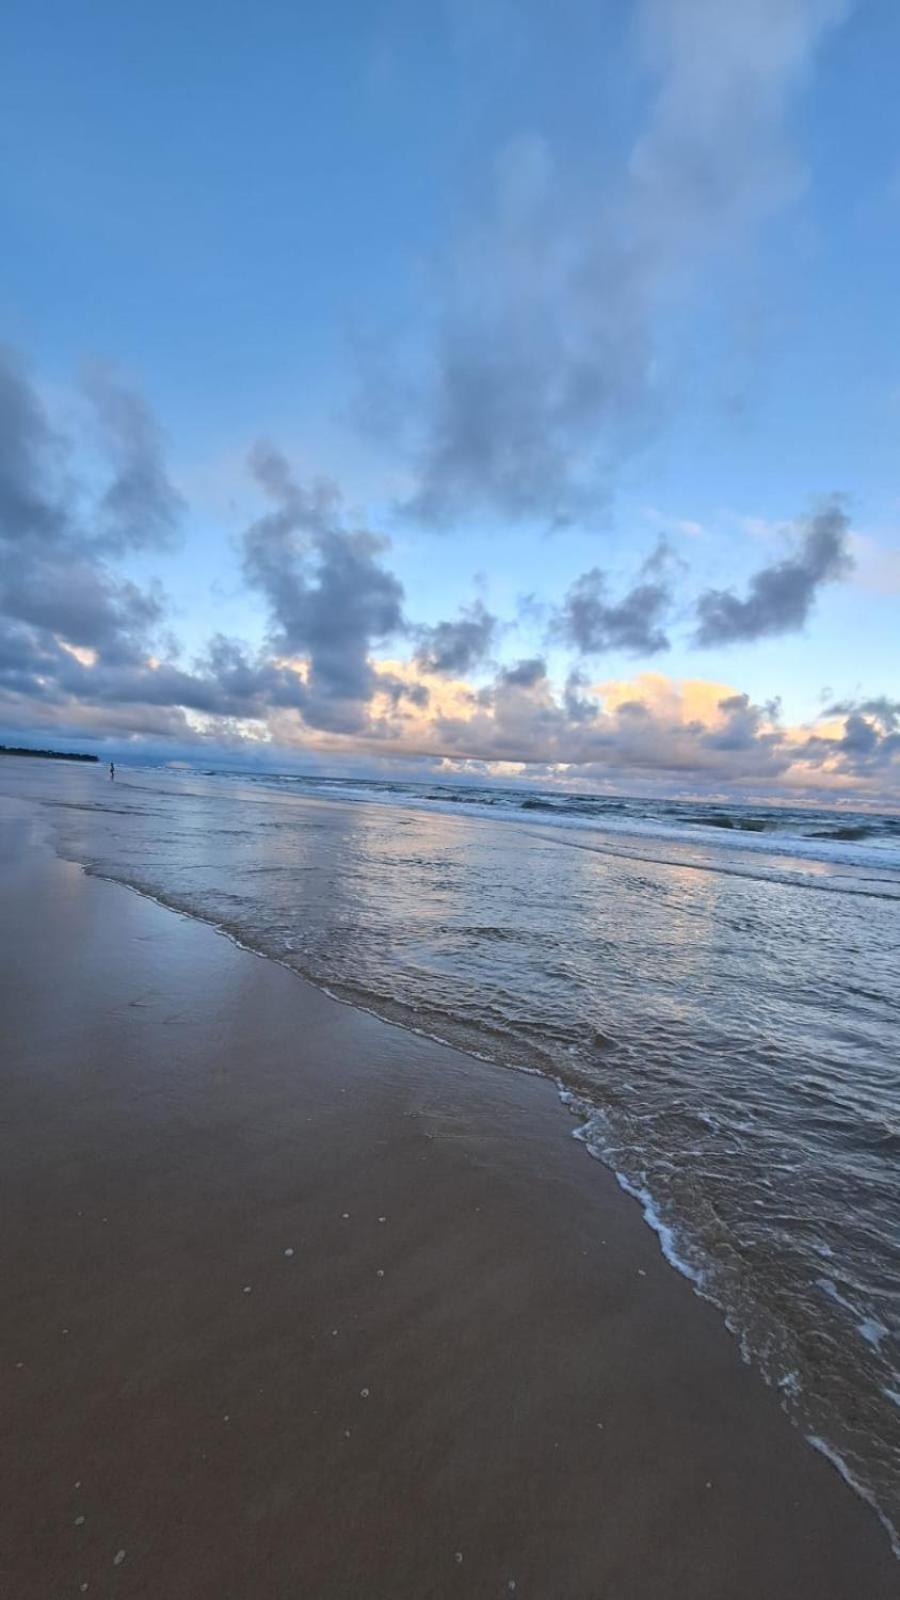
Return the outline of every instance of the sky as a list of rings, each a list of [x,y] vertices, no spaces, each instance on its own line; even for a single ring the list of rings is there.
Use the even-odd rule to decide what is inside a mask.
[[[328,6],[202,0],[10,2],[0,53],[0,742],[86,750],[125,761],[171,760],[324,773],[527,782],[585,790],[900,806],[900,257],[900,10],[883,0],[335,0]]]

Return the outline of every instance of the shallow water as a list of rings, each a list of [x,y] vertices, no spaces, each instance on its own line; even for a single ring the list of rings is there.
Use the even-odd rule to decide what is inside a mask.
[[[506,791],[318,782],[125,769],[111,786],[104,770],[7,759],[0,766],[0,791],[42,799],[62,854],[217,925],[346,999],[505,1064],[552,1074],[579,1118],[580,1136],[640,1199],[670,1258],[722,1309],[748,1355],[778,1387],[789,1414],[869,1496],[892,1528],[900,1526],[900,834],[896,817],[530,795]]]

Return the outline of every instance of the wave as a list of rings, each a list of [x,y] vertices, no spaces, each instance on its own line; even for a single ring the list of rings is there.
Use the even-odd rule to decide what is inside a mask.
[[[327,778],[305,775],[224,773],[215,775],[235,785],[287,795],[392,806],[522,823],[538,820],[562,834],[594,831],[606,835],[604,847],[610,850],[612,837],[642,841],[642,850],[658,852],[659,844],[683,848],[691,854],[680,864],[710,866],[724,871],[729,854],[753,861],[753,874],[783,878],[785,858],[792,858],[792,882],[817,878],[816,887],[884,896],[900,896],[900,819],[897,815],[739,803],[725,807],[719,802],[651,799],[470,784],[405,783],[396,781]],[[645,859],[676,862],[653,852]],[[830,869],[830,876],[815,871],[816,864]]]

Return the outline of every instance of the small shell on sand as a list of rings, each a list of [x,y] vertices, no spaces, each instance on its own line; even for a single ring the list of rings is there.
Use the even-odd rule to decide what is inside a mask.
[[[348,1220],[350,1217],[350,1213],[345,1211],[342,1215],[342,1220]]]
[[[387,1220],[386,1216],[379,1216],[378,1220],[380,1224],[384,1224]]]
[[[361,1389],[360,1394],[362,1398],[368,1398],[370,1393],[369,1387],[365,1387]]]
[[[247,1294],[251,1293],[251,1285],[246,1285],[243,1289],[243,1294]]]
[[[385,1275],[384,1269],[377,1269],[377,1276],[382,1279]]]
[[[80,1526],[84,1524],[86,1519],[84,1515],[78,1515],[74,1520],[74,1526]]]
[[[294,1249],[292,1247],[288,1247],[284,1249],[283,1253],[286,1258],[293,1257],[294,1253]]]
[[[125,1559],[126,1553],[125,1549],[120,1549],[113,1558],[113,1565],[116,1566],[121,1565]]]
[[[462,1564],[463,1560],[463,1556],[462,1552],[458,1551],[455,1554],[454,1558],[457,1564]]]

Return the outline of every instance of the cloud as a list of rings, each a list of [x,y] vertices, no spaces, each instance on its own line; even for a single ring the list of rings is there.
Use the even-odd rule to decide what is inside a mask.
[[[771,783],[787,772],[792,760],[785,732],[774,723],[765,708],[752,707],[747,697],[730,694],[725,685],[682,683],[649,672],[634,680],[594,686],[587,695],[579,692],[586,686],[569,681],[559,699],[545,676],[535,673],[526,684],[512,686],[501,677],[489,704],[481,701],[467,718],[443,719],[437,729],[443,751],[486,760],[536,764],[552,769],[552,775],[565,778],[567,768],[577,767],[585,780],[605,785],[653,779],[665,784],[729,784],[749,780]]]
[[[718,700],[717,709],[723,720],[707,737],[711,749],[735,753],[763,747],[768,744],[777,745],[783,738],[778,726],[780,707],[776,701],[762,705],[754,704],[747,693],[735,693]]]
[[[54,727],[122,738],[192,737],[191,714],[218,718],[221,737],[233,718],[254,718],[263,724],[273,708],[298,704],[301,686],[297,674],[267,658],[252,658],[242,644],[215,637],[191,672],[164,657],[178,652],[166,632],[166,600],[158,584],[139,585],[110,566],[111,555],[170,541],[180,507],[165,470],[156,423],[141,399],[98,377],[92,392],[108,434],[113,461],[110,482],[89,495],[69,470],[71,459],[87,442],[54,428],[23,364],[11,351],[0,352],[0,712],[9,727]]]
[[[484,511],[561,525],[603,503],[596,482],[610,459],[624,449],[653,403],[641,275],[625,249],[606,236],[599,213],[591,217],[587,198],[569,213],[561,199],[564,186],[548,144],[536,135],[514,140],[499,153],[494,172],[493,210],[445,269],[439,295],[441,309],[428,362],[405,414],[415,487],[402,508],[412,519],[438,526]]]
[[[538,654],[495,668],[490,682],[474,688],[467,675],[487,660],[499,623],[479,600],[451,620],[416,629],[404,617],[402,585],[386,564],[388,542],[351,518],[334,484],[298,482],[283,454],[257,447],[250,468],[265,506],[242,536],[247,582],[265,599],[269,628],[262,649],[217,633],[188,668],[166,644],[164,595],[152,586],[139,586],[114,571],[101,495],[84,493],[69,468],[78,441],[52,428],[35,387],[13,357],[0,359],[0,719],[6,729],[47,739],[127,741],[147,753],[165,748],[299,759],[399,760],[415,765],[484,763],[485,770],[537,775],[544,781],[612,788],[645,785],[671,791],[830,794],[896,801],[900,774],[900,703],[883,695],[834,703],[811,726],[785,727],[777,702],[758,703],[731,685],[646,672],[633,679],[592,684],[580,669],[556,683]],[[806,615],[819,585],[842,570],[847,544],[846,516],[833,504],[796,529],[797,553],[755,575],[743,600],[727,592],[700,599],[708,614],[740,636],[794,624]],[[653,648],[670,600],[671,560],[661,545],[622,599],[610,599],[596,570],[574,584],[561,611],[570,642],[588,648]],[[119,533],[143,548],[149,524],[122,518]],[[390,642],[407,655],[379,655]]]
[[[812,731],[798,748],[797,757],[811,767],[829,770],[839,779],[844,779],[851,790],[880,792],[891,804],[898,804],[900,780],[900,733],[895,714],[886,720],[879,714],[869,715],[861,709],[848,711],[839,728],[825,732]]]
[[[824,717],[860,715],[870,718],[886,733],[900,732],[900,700],[893,700],[886,696],[877,696],[859,700],[838,702],[827,707],[824,713]]]
[[[244,571],[248,583],[264,595],[270,611],[272,648],[280,655],[304,654],[308,659],[303,715],[312,726],[347,732],[361,728],[377,681],[369,658],[372,645],[404,631],[402,585],[380,560],[389,542],[368,530],[346,527],[340,494],[334,485],[320,482],[309,489],[295,481],[285,457],[269,447],[259,446],[251,456],[251,471],[273,508],[249,526],[244,536]]]
[[[502,687],[512,687],[531,689],[546,679],[546,663],[542,657],[522,659],[512,666],[501,670],[496,683]]]
[[[661,624],[671,604],[672,596],[668,568],[670,551],[661,540],[655,551],[642,567],[639,581],[616,603],[607,598],[608,587],[606,575],[597,566],[581,575],[571,587],[553,624],[553,634],[585,655],[597,655],[613,650],[652,655],[669,649],[669,640]]]
[[[76,647],[95,651],[104,662],[117,663],[138,658],[163,618],[163,601],[160,592],[118,577],[107,565],[101,552],[105,539],[103,517],[79,516],[79,490],[66,471],[72,442],[53,429],[38,395],[22,364],[11,351],[0,351],[0,617],[13,632],[22,653],[30,651],[46,664],[47,654],[59,649],[58,637]],[[127,529],[122,524],[119,542],[127,542]]]
[[[746,694],[710,680],[676,680],[649,671],[632,680],[618,680],[588,687],[582,678],[568,679],[560,697],[546,678],[535,672],[526,684],[512,685],[499,677],[492,692],[435,719],[428,747],[456,760],[513,763],[523,774],[539,770],[544,780],[611,789],[651,786],[655,791],[765,795],[789,792],[814,800],[844,795],[896,804],[900,779],[900,735],[863,710],[852,711],[836,725],[784,726],[777,701],[758,705]]]
[[[497,620],[478,599],[471,606],[464,608],[456,620],[444,621],[429,627],[420,627],[417,631],[418,643],[415,660],[427,671],[456,675],[468,673],[481,664],[489,654],[496,634]]]
[[[386,380],[382,361],[361,414],[371,420],[397,411],[415,483],[403,507],[413,519],[440,527],[484,512],[560,525],[602,508],[608,476],[654,425],[663,401],[660,320],[691,298],[712,259],[745,248],[753,229],[798,194],[802,175],[785,131],[792,99],[810,73],[817,49],[850,8],[844,0],[747,0],[735,6],[716,0],[642,0],[634,9],[639,51],[650,87],[649,108],[619,180],[598,177],[599,161],[563,171],[547,139],[532,131],[506,142],[495,157],[489,198],[434,277],[430,305],[437,306],[424,360]]]
[[[53,434],[36,392],[32,388],[22,365],[13,351],[0,345],[0,534],[7,545],[22,544],[35,537],[53,538],[59,529],[62,518],[60,508],[48,502],[42,488],[44,474],[55,467],[59,452],[59,442]]]
[[[102,546],[110,551],[172,544],[184,505],[165,468],[161,430],[141,395],[119,384],[108,369],[95,365],[85,375],[84,388],[95,415],[102,443],[113,463],[114,476],[102,494],[97,511],[97,539]]]
[[[848,549],[849,518],[836,500],[794,530],[798,539],[797,554],[760,569],[750,580],[747,597],[740,599],[732,591],[708,589],[698,597],[696,609],[698,624],[695,641],[703,648],[779,635],[803,628],[821,587],[846,575],[852,564]]]
[[[650,125],[637,141],[630,162],[635,204],[643,230],[657,241],[658,251],[673,267],[713,248],[731,245],[753,225],[796,195],[803,174],[785,133],[791,97],[805,83],[824,37],[850,13],[850,0],[745,0],[741,5],[722,5],[719,0],[640,0],[639,25],[646,60],[657,76],[658,92]]]

